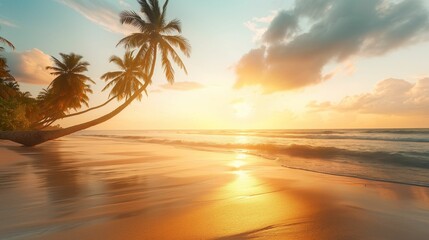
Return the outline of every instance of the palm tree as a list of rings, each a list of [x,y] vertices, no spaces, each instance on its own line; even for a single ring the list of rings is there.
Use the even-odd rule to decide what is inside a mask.
[[[11,42],[4,38],[0,36],[0,43],[8,45],[8,46],[14,50],[15,48],[15,47]],[[2,65],[6,65],[6,59],[4,57],[0,56],[0,64]],[[4,51],[4,47],[1,47],[0,45],[0,52]],[[0,67],[3,68],[3,66]],[[1,68],[0,71],[2,71]],[[0,75],[2,74],[1,72]]]
[[[6,59],[1,56],[0,57],[0,78],[3,78],[4,76],[4,75],[8,74],[7,68]],[[0,43],[8,45],[8,46],[14,50],[15,48],[15,46],[10,42],[6,39],[2,37],[0,37]],[[0,52],[4,51],[4,47],[1,47],[0,45]]]
[[[20,92],[18,83],[16,82],[14,77],[11,75],[5,59],[0,57],[0,99],[8,99],[12,97],[18,96]]]
[[[66,54],[60,52],[61,60],[51,56],[55,65],[46,67],[47,70],[52,70],[51,75],[56,76],[47,89],[45,89],[39,94],[38,99],[42,107],[41,111],[42,115],[38,121],[32,123],[32,128],[40,128],[51,124],[57,120],[66,117],[66,112],[68,112],[72,109],[76,110],[82,107],[82,105],[89,107],[89,99],[88,94],[93,92],[87,82],[94,83],[89,77],[83,74],[84,72],[88,71],[89,62],[82,61],[83,57],[74,53]]]
[[[57,96],[55,96],[51,88],[49,89],[44,89],[37,95],[36,102],[38,106],[38,116],[34,118],[34,121],[32,121],[31,128],[35,129],[39,129],[50,125],[57,120],[63,118],[65,115],[64,110],[57,107],[56,100]]]
[[[82,60],[83,57],[74,53],[67,54],[61,53],[60,54],[62,61],[52,56],[55,65],[46,67],[47,70],[52,70],[51,74],[57,77],[49,84],[48,90],[52,91],[53,99],[57,108],[63,111],[68,111],[72,109],[76,110],[80,108],[84,105],[89,106],[88,102],[89,100],[88,93],[92,93],[90,86],[87,82],[95,84],[89,77],[83,74],[84,72],[88,71],[89,63]]]
[[[6,59],[0,57],[0,79],[7,82],[10,81],[15,81],[15,79],[10,73],[8,65],[7,67]]]
[[[142,75],[144,83],[138,90],[133,93],[123,93],[126,99],[124,103],[111,112],[94,120],[59,130],[43,131],[0,132],[0,139],[8,140],[20,143],[26,146],[32,146],[76,132],[97,125],[106,121],[117,115],[129,105],[143,93],[151,82],[155,67],[157,56],[157,52],[160,51],[162,58],[162,64],[166,78],[171,84],[174,80],[174,72],[169,56],[182,69],[187,71],[181,59],[175,51],[173,47],[178,47],[186,56],[190,56],[190,46],[187,40],[180,35],[181,31],[181,25],[178,20],[174,20],[165,25],[165,18],[168,2],[168,0],[163,4],[162,12],[159,6],[158,0],[138,0],[143,14],[143,18],[131,11],[125,11],[121,13],[121,22],[137,26],[141,26],[139,33],[134,33],[120,41],[119,44],[125,44],[127,49],[134,48],[139,48],[136,58],[140,63],[142,70]],[[176,35],[169,35],[176,32],[180,33]]]
[[[14,81],[10,81],[0,78],[0,99],[7,99],[11,98],[18,97],[20,93],[19,89],[19,85]]]
[[[161,54],[162,66],[168,82],[174,83],[174,70],[169,57],[182,69],[187,73],[185,65],[173,47],[178,47],[185,56],[189,57],[191,49],[189,42],[185,38],[180,35],[181,31],[181,24],[179,20],[175,19],[167,23],[166,18],[166,11],[169,0],[166,0],[161,10],[158,0],[137,0],[140,5],[142,16],[133,11],[123,11],[120,15],[120,20],[122,24],[129,24],[138,28],[141,32],[134,33],[120,40],[119,45],[123,45],[128,49],[139,48],[136,58],[142,62],[143,66],[151,79],[153,74],[157,58],[158,50]]]
[[[143,86],[141,80],[145,80],[146,76],[143,72],[142,67],[138,60],[133,57],[133,52],[128,51],[124,54],[124,58],[122,59],[116,56],[111,56],[110,61],[118,66],[121,69],[118,71],[108,72],[100,77],[106,81],[111,81],[103,88],[103,92],[104,91],[112,86],[109,97],[116,96],[117,100],[128,99]],[[137,97],[138,100],[141,100],[142,96],[141,92]]]
[[[114,99],[121,100],[130,98],[134,92],[136,92],[143,85],[140,80],[144,80],[146,76],[142,71],[142,67],[133,57],[133,52],[126,52],[123,60],[116,56],[110,57],[110,62],[114,63],[122,69],[120,71],[108,72],[100,77],[106,81],[112,80],[104,87],[103,91],[113,86],[113,88],[110,93],[107,101],[99,106],[90,108],[83,111],[67,115],[63,114],[59,114],[57,110],[58,108],[54,106],[56,101],[55,96],[52,92],[45,89],[39,94],[38,99],[42,103],[44,111],[43,112],[45,117],[31,126],[34,128],[42,128],[50,125],[57,120],[75,116],[100,108],[106,105]],[[141,92],[137,98],[141,101],[142,94]]]

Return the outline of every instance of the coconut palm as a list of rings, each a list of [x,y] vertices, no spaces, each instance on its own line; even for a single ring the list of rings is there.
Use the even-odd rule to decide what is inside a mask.
[[[174,70],[172,66],[171,59],[182,69],[187,73],[186,67],[174,47],[179,48],[184,55],[189,57],[191,49],[189,42],[185,38],[180,35],[181,31],[181,24],[179,20],[175,19],[169,22],[166,19],[166,12],[169,0],[166,0],[161,10],[158,0],[137,0],[140,5],[142,16],[133,11],[123,11],[120,15],[120,20],[122,24],[129,24],[139,29],[139,31],[121,39],[118,45],[123,45],[128,49],[139,48],[136,58],[140,60],[151,80],[153,73],[157,58],[158,51],[160,52],[162,65],[166,78],[170,83],[174,83]]]
[[[76,110],[80,108],[84,105],[89,106],[88,102],[89,100],[88,93],[92,93],[90,86],[87,82],[95,84],[89,77],[83,74],[84,72],[88,71],[89,63],[82,60],[82,56],[72,53],[68,54],[60,53],[62,60],[62,62],[53,56],[54,66],[49,66],[45,68],[48,70],[52,70],[51,75],[57,76],[51,83],[48,88],[52,93],[55,104],[57,108],[63,111],[68,111],[72,109]]]
[[[73,109],[76,110],[82,107],[82,105],[89,107],[89,101],[88,94],[93,92],[87,82],[94,83],[89,77],[83,74],[88,70],[89,63],[83,60],[82,56],[72,53],[68,54],[60,53],[61,61],[53,56],[52,57],[55,66],[50,66],[46,67],[47,70],[51,70],[51,75],[56,76],[49,86],[40,93],[38,97],[39,102],[43,109],[41,110],[42,116],[38,121],[32,123],[32,128],[39,128],[51,124],[57,120],[66,117],[66,113]]]
[[[106,73],[100,77],[106,81],[111,81],[103,88],[103,92],[104,91],[112,86],[109,97],[116,96],[117,100],[128,99],[136,92],[140,89],[143,85],[141,81],[147,78],[143,71],[142,67],[138,60],[133,57],[133,52],[127,51],[122,59],[117,56],[112,56],[109,61],[115,64],[120,68],[120,70]],[[138,100],[141,100],[142,96],[141,92],[137,97]]]
[[[142,68],[138,61],[134,60],[132,52],[126,52],[124,56],[124,60],[116,56],[111,57],[110,61],[116,64],[121,70],[119,71],[109,72],[100,77],[106,81],[110,81],[103,89],[103,91],[107,90],[109,87],[113,87],[109,95],[109,99],[104,103],[98,106],[94,107],[75,113],[66,115],[64,114],[59,114],[54,111],[48,110],[45,115],[46,117],[37,122],[32,125],[35,128],[40,128],[49,124],[51,124],[57,120],[75,116],[103,107],[116,98],[119,101],[125,98],[126,99],[130,98],[132,94],[141,88],[143,84],[140,82],[147,76],[142,72]],[[46,105],[45,109],[52,109],[50,102],[55,102],[54,94],[50,93],[46,89],[37,96]],[[139,101],[142,97],[142,92],[136,97]],[[55,106],[53,110],[58,108]],[[53,115],[48,113],[56,113]]]
[[[124,103],[109,113],[94,120],[59,130],[43,131],[0,132],[0,139],[10,140],[28,146],[32,146],[76,132],[102,123],[112,118],[121,112],[143,93],[151,82],[155,67],[158,50],[161,54],[161,60],[165,75],[167,79],[171,84],[174,80],[174,71],[169,56],[182,69],[186,71],[184,64],[174,48],[177,47],[183,52],[185,56],[189,56],[190,52],[190,46],[187,40],[180,35],[181,31],[181,25],[178,20],[174,20],[166,24],[165,16],[168,4],[168,0],[164,4],[161,11],[158,0],[139,0],[138,3],[140,4],[143,18],[132,11],[125,11],[121,13],[121,22],[127,24],[131,24],[135,26],[140,26],[140,32],[131,34],[120,41],[119,44],[124,44],[127,49],[134,48],[139,48],[136,58],[141,66],[144,83],[136,92],[123,93],[126,99]],[[171,33],[180,33],[173,36]],[[132,87],[127,90],[132,90]]]

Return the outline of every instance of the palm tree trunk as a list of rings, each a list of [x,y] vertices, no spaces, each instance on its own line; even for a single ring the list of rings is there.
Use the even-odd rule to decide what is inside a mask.
[[[150,81],[146,81],[144,85],[136,92],[125,102],[117,108],[111,112],[103,116],[85,123],[80,124],[66,128],[57,130],[41,131],[36,130],[34,131],[0,131],[0,139],[5,140],[9,140],[14,142],[19,143],[25,146],[34,146],[45,142],[51,140],[59,138],[91,127],[102,123],[112,118],[118,114],[123,110],[144,91],[145,91]]]
[[[98,109],[106,105],[110,102],[116,98],[116,96],[114,96],[106,101],[106,102],[98,106],[87,109],[83,111],[67,115],[54,119],[50,119],[44,120],[40,122],[36,123],[31,127],[33,128],[41,128],[41,129],[45,128],[53,123],[58,120],[83,114],[88,112],[94,110]],[[49,125],[44,125],[47,123],[49,123]]]

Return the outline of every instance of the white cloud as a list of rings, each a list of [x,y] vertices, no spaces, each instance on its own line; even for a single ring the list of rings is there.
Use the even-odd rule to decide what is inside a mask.
[[[237,77],[235,87],[258,86],[267,93],[297,89],[325,81],[336,72],[326,76],[322,75],[324,68],[330,63],[337,64],[357,57],[382,56],[387,53],[420,41],[427,41],[429,29],[429,14],[421,0],[388,1],[384,0],[296,0],[294,8],[286,11],[279,11],[265,31],[257,26],[255,21],[248,22],[247,27],[254,30],[263,43],[258,47],[250,50],[244,54],[235,69]],[[308,31],[302,31],[301,25],[307,21],[309,26]],[[348,68],[353,71],[352,65]]]
[[[2,25],[10,27],[14,27],[14,28],[18,27],[16,24],[11,21],[10,21],[6,19],[0,18],[0,26]]]
[[[135,28],[129,25],[121,25],[120,20],[119,13],[123,10],[128,10],[126,9],[120,9],[124,7],[129,7],[129,5],[126,1],[122,0],[115,2],[103,0],[56,0],[59,2],[78,12],[79,13],[89,20],[101,26],[106,30],[111,32],[125,35],[129,35],[130,33],[137,32]]]
[[[244,26],[254,33],[255,35],[253,41],[257,42],[261,40],[268,27],[266,25],[270,23],[275,17],[277,15],[277,11],[273,11],[270,15],[263,17],[259,17],[261,18],[256,17],[244,23]]]
[[[361,113],[376,114],[399,115],[429,115],[429,78],[425,78],[418,80],[415,84],[401,79],[395,79],[391,78],[382,81],[377,84],[372,92],[349,96],[344,97],[339,103],[323,102],[311,102],[307,107],[315,111],[356,112]]]
[[[7,60],[8,65],[12,74],[18,82],[31,84],[38,85],[48,85],[53,78],[46,69],[46,67],[52,65],[51,57],[40,50],[36,48],[22,52],[9,52],[4,54]]]

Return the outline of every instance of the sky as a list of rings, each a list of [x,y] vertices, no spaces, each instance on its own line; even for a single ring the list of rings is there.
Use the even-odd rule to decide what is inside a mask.
[[[429,127],[429,70],[427,58],[429,51],[429,0],[423,0],[296,0],[170,0],[167,19],[181,19],[184,35],[192,45],[191,58],[183,57],[188,70],[188,76],[176,68],[176,82],[172,85],[168,84],[160,68],[156,68],[153,83],[142,101],[134,103],[114,118],[93,128],[102,130],[163,129],[280,129],[303,128],[400,128]],[[109,93],[101,91],[106,84],[99,76],[116,68],[108,60],[111,55],[123,56],[124,48],[116,45],[120,39],[137,30],[119,23],[119,13],[124,10],[139,11],[138,2],[133,0],[0,0],[0,36],[10,40],[16,47],[15,51],[8,49],[5,54],[12,73],[20,83],[22,90],[29,91],[35,96],[54,79],[44,68],[52,64],[50,56],[73,52],[81,55],[91,64],[87,73],[96,83],[92,88],[94,92],[90,97],[90,105],[95,106],[107,100]],[[113,102],[99,111],[93,111],[85,115],[61,121],[61,126],[69,126],[101,116],[119,106],[120,102]]]

